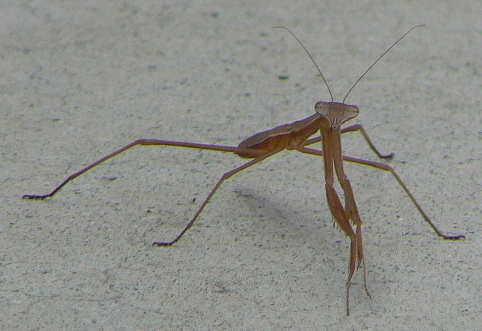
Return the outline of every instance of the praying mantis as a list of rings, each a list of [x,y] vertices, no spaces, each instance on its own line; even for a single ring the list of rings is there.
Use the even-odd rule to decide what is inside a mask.
[[[206,197],[193,217],[180,233],[173,240],[165,242],[157,241],[152,245],[161,246],[171,246],[180,240],[187,231],[191,228],[215,193],[224,182],[236,174],[284,150],[295,150],[305,154],[324,157],[325,190],[328,206],[335,222],[350,240],[350,246],[348,270],[348,278],[346,282],[346,313],[350,313],[349,297],[351,281],[356,272],[364,262],[364,255],[362,235],[362,223],[350,182],[343,168],[343,162],[346,161],[368,166],[391,173],[423,218],[435,232],[439,236],[445,239],[454,240],[464,238],[464,235],[447,235],[441,232],[427,215],[402,180],[391,166],[384,163],[343,155],[342,150],[341,135],[350,132],[360,132],[371,150],[381,159],[391,159],[394,153],[385,155],[378,151],[361,124],[355,124],[342,128],[343,124],[359,115],[359,107],[344,103],[348,96],[353,89],[377,62],[410,32],[421,25],[417,25],[404,34],[384,52],[377,59],[358,79],[347,92],[342,102],[333,102],[333,95],[327,82],[320,69],[310,53],[294,33],[287,28],[280,26],[275,28],[286,29],[299,43],[315,65],[328,90],[331,98],[330,102],[320,101],[314,105],[315,114],[295,122],[278,126],[272,129],[260,132],[244,140],[237,146],[229,146],[157,139],[139,139],[101,158],[68,177],[49,193],[44,195],[23,195],[24,199],[43,199],[52,197],[69,182],[102,163],[136,146],[165,146],[180,147],[233,153],[239,156],[250,160],[239,166],[223,174]],[[338,180],[344,195],[344,205],[335,188],[335,175]],[[367,286],[366,275],[366,268],[364,268],[364,282],[366,293],[370,296]],[[308,146],[321,142],[322,150],[316,149]],[[312,137],[319,130],[320,136]]]

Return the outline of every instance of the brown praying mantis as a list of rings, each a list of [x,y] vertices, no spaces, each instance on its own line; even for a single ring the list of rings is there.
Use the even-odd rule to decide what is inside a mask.
[[[391,173],[425,220],[435,232],[439,236],[445,239],[454,240],[465,237],[461,235],[450,236],[443,234],[426,214],[407,187],[392,167],[387,164],[343,155],[341,143],[341,134],[356,131],[360,132],[370,148],[379,158],[388,159],[392,157],[394,153],[386,155],[380,153],[368,136],[361,124],[354,124],[341,129],[342,124],[358,115],[359,110],[358,106],[346,104],[345,101],[352,90],[375,64],[401,40],[414,29],[421,25],[417,25],[404,34],[384,52],[377,59],[360,77],[352,86],[344,97],[343,102],[334,102],[332,93],[329,86],[320,69],[309,52],[299,39],[288,29],[284,27],[276,27],[285,29],[297,40],[315,65],[328,90],[331,98],[330,102],[319,101],[315,105],[315,114],[301,120],[279,126],[269,130],[260,132],[244,140],[237,146],[226,146],[209,144],[153,139],[139,139],[103,157],[70,176],[48,194],[42,195],[24,195],[23,198],[34,199],[44,199],[53,196],[68,183],[98,165],[136,146],[166,146],[181,147],[233,153],[243,158],[247,158],[251,160],[234,169],[227,172],[221,177],[204,200],[191,220],[177,236],[171,241],[165,242],[154,242],[153,245],[162,246],[170,246],[179,241],[184,234],[190,229],[222,183],[234,175],[284,150],[296,150],[302,153],[324,157],[325,188],[328,205],[334,220],[350,240],[350,254],[346,287],[346,310],[349,315],[349,293],[351,281],[355,273],[364,261],[364,254],[362,240],[362,224],[350,182],[343,169],[343,160],[376,168]],[[334,186],[335,174],[339,182],[344,195],[344,206]],[[321,150],[307,147],[319,142],[323,143]],[[366,268],[364,268],[364,281],[366,293],[369,297],[366,279]],[[321,135],[310,139],[319,129]]]

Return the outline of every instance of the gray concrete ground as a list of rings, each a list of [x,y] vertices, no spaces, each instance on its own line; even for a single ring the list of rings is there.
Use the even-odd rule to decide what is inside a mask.
[[[173,1],[62,1],[6,1],[0,4],[0,92],[1,200],[0,221],[0,330],[120,329],[131,330],[474,330],[482,324],[481,247],[481,164],[482,6],[480,1]],[[173,248],[151,247],[153,240],[170,240],[178,233],[222,173],[244,162],[229,154],[156,147],[135,149],[79,178],[48,201],[25,201],[22,194],[47,192],[73,172],[125,144],[142,137],[234,145],[252,133],[309,116],[316,101],[330,99],[310,59],[286,31],[271,29],[279,24],[291,28],[314,55],[339,102],[358,76],[393,42],[415,24],[424,24],[395,47],[349,95],[347,102],[360,106],[359,118],[381,151],[397,153],[391,162],[440,229],[450,234],[466,233],[466,241],[447,242],[436,237],[389,174],[351,164],[346,165],[365,226],[365,249],[371,300],[364,294],[361,272],[357,273],[351,295],[351,315],[346,317],[344,301],[349,241],[333,225],[324,197],[322,160],[297,153],[283,153],[232,179],[221,188],[188,235]],[[345,154],[376,160],[359,134],[344,136]]]

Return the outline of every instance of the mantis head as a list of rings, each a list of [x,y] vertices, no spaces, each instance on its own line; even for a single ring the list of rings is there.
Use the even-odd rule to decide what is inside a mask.
[[[344,103],[334,102],[326,102],[320,101],[315,104],[315,111],[325,119],[328,123],[330,128],[337,128],[341,126],[345,122],[357,116],[359,112],[359,108],[354,105],[349,105]]]

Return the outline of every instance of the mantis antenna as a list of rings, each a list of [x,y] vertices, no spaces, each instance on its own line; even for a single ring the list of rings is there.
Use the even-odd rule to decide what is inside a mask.
[[[357,80],[351,87],[346,94],[342,101],[344,104],[347,98],[350,93],[354,88],[361,80],[383,56],[387,53],[399,42],[414,29],[419,27],[426,26],[424,25],[416,25],[409,30],[396,41],[385,51],[371,64],[368,68]],[[330,88],[326,80],[319,67],[310,53],[307,49],[299,39],[291,30],[286,27],[282,26],[277,26],[273,28],[282,28],[288,31],[297,41],[308,55],[316,67],[324,82],[329,92],[332,103],[334,101],[332,93]]]

